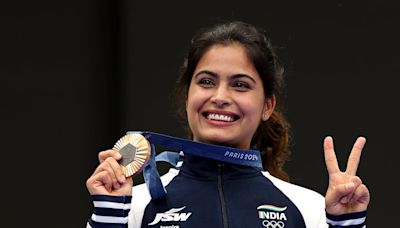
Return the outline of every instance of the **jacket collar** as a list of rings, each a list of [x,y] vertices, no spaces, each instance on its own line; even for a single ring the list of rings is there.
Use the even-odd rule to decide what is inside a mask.
[[[183,158],[183,164],[181,168],[180,167],[180,172],[184,175],[198,179],[205,180],[216,180],[220,175],[224,179],[228,179],[245,178],[256,175],[260,174],[261,169],[253,167],[240,165],[232,164],[211,159],[193,155],[185,154]]]

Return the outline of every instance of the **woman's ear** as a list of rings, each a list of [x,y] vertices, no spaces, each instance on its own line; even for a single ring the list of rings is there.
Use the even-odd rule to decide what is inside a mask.
[[[276,103],[276,99],[275,96],[271,96],[271,97],[266,99],[264,104],[262,116],[262,120],[265,121],[269,119],[269,118],[272,114],[275,108]]]

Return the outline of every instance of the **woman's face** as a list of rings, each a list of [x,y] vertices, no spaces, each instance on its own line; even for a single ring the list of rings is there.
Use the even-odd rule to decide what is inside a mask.
[[[199,61],[195,69],[189,88],[186,106],[189,126],[193,134],[193,140],[202,142],[229,146],[244,149],[249,149],[252,137],[256,130],[261,120],[267,120],[271,114],[275,105],[275,101],[274,97],[270,99],[266,100],[261,79],[252,62],[248,57],[243,45],[234,43],[226,46],[218,45],[211,46]]]

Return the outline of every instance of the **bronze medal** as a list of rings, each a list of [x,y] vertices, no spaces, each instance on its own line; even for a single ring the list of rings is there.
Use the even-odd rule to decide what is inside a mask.
[[[145,137],[140,134],[127,134],[117,141],[112,149],[118,151],[122,155],[122,159],[118,162],[123,166],[123,170],[126,177],[128,177],[140,172],[144,167],[147,163],[150,157],[151,152],[151,148],[149,143]]]

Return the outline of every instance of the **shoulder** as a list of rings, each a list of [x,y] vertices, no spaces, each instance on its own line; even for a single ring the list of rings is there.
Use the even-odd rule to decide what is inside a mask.
[[[312,200],[322,201],[324,204],[324,197],[319,193],[313,190],[291,183],[282,180],[273,176],[267,172],[262,172],[263,175],[270,180],[273,184],[290,198],[294,198],[294,199],[303,201]]]
[[[132,190],[132,203],[147,204],[151,199],[151,197],[146,184],[144,183],[134,186]],[[176,176],[179,174],[179,170],[172,168],[169,171],[160,177],[163,186],[167,186],[174,178]]]
[[[291,200],[296,206],[304,217],[307,227],[320,227],[323,223],[325,228],[325,200],[323,196],[319,193],[313,190],[294,184],[287,182],[273,176],[267,172],[262,172],[263,175],[273,183],[276,188],[277,188]]]
[[[146,184],[145,183],[137,185],[132,188],[132,198],[131,209],[129,217],[129,224],[139,224],[138,228],[139,226],[140,228],[141,221],[145,210],[147,206],[151,200],[151,196],[148,189]],[[161,176],[160,178],[163,184],[163,186],[167,186],[173,179],[173,178],[179,174],[179,170],[175,169],[170,169],[167,173]]]

